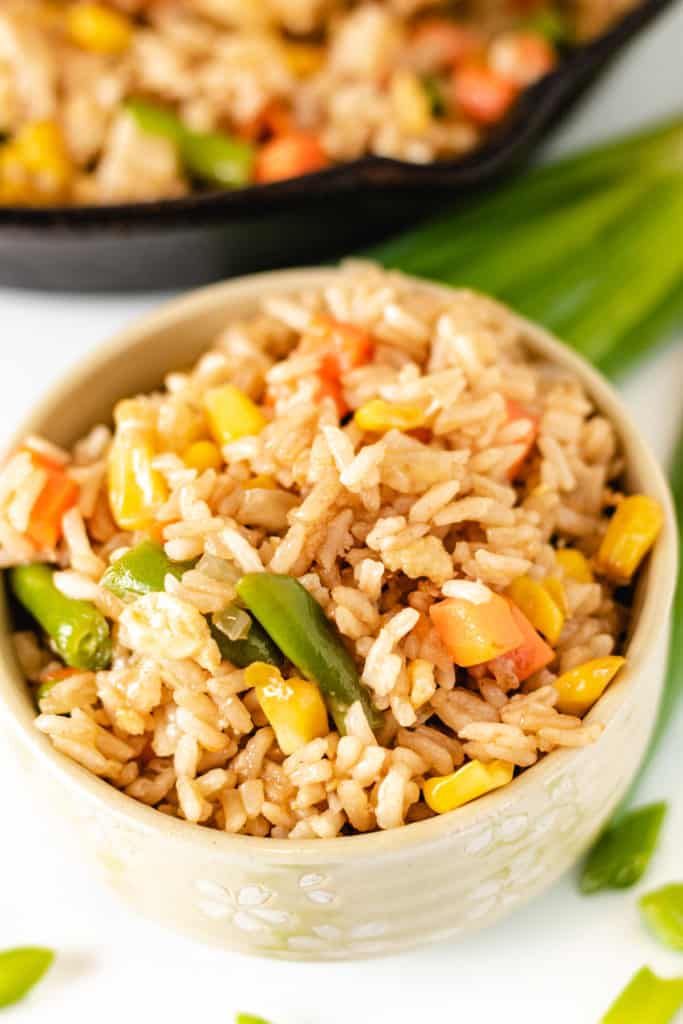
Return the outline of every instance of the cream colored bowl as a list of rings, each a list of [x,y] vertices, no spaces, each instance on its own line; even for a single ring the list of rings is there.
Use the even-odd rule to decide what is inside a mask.
[[[169,818],[138,803],[57,753],[33,725],[35,711],[13,654],[4,602],[0,634],[0,698],[43,799],[54,804],[110,883],[133,906],[163,924],[230,949],[272,957],[323,960],[387,954],[491,924],[553,883],[578,857],[599,831],[631,782],[650,735],[663,681],[669,614],[676,573],[676,532],[669,492],[657,462],[633,426],[614,392],[597,373],[545,332],[527,325],[535,350],[577,373],[603,413],[615,424],[626,454],[628,487],[655,496],[665,509],[666,526],[639,584],[627,667],[589,716],[607,727],[597,743],[584,749],[556,751],[501,790],[452,813],[393,831],[321,841],[282,841],[229,835]],[[264,292],[281,293],[331,282],[337,270],[292,271],[256,276],[211,287],[171,303],[123,333],[80,366],[42,402],[18,434],[35,431],[68,446],[94,422],[108,419],[116,399],[158,386],[165,372],[193,361],[229,319],[252,313]]]

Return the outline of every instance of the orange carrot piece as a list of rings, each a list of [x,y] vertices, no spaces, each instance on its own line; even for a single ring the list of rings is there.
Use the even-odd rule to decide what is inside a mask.
[[[524,642],[524,636],[516,621],[510,603],[498,594],[491,592],[490,598],[484,602],[478,603],[460,598],[449,598],[430,607],[430,617],[444,645],[456,664],[463,667],[476,665],[510,653]]]
[[[330,372],[328,361],[329,357],[326,357],[318,374],[320,380],[320,384],[315,398],[319,401],[326,397],[330,397],[335,401],[340,419],[344,417],[350,410],[344,398],[341,384],[338,373],[333,370]]]
[[[519,680],[523,681],[536,672],[545,667],[555,658],[555,652],[542,638],[534,628],[524,614],[513,602],[509,600],[509,606],[515,623],[520,633],[523,637],[523,643],[505,655],[513,662],[514,670]]]
[[[60,667],[45,672],[41,674],[40,679],[42,683],[51,682],[56,682],[61,681],[74,675],[82,674],[83,670],[69,667]]]
[[[269,103],[257,114],[252,118],[239,126],[237,133],[243,139],[253,142],[263,142],[276,137],[290,134],[294,128],[291,112],[279,100],[274,100]]]
[[[32,509],[25,535],[41,549],[54,549],[62,535],[62,517],[78,500],[79,488],[76,482],[69,478],[63,468],[36,451],[26,447],[35,466],[44,470],[46,474],[46,481]]]
[[[453,83],[453,95],[457,105],[465,116],[478,125],[491,126],[502,120],[518,96],[518,88],[507,79],[501,76],[483,62],[479,61],[467,61],[461,67],[456,68]]]
[[[557,54],[552,44],[539,33],[531,31],[512,31],[500,34],[491,45],[489,53],[489,64],[494,71],[517,87],[523,89],[528,87],[549,73],[556,67],[558,60]]]
[[[528,423],[528,429],[516,442],[526,447],[519,457],[508,469],[508,479],[513,480],[518,476],[536,441],[539,431],[539,418],[529,412],[521,405],[513,399],[506,399],[508,423],[524,420]]]
[[[370,361],[374,353],[374,342],[372,337],[367,331],[352,324],[335,320],[325,315],[320,315],[314,320],[313,329],[320,331],[324,338],[323,345],[329,350],[325,360],[330,373],[334,372],[340,376]]]
[[[451,68],[456,66],[464,60],[483,49],[483,40],[474,30],[467,26],[446,19],[430,18],[418,24],[411,41],[411,53],[419,69],[426,72]]]
[[[317,136],[303,131],[293,131],[286,134],[275,137],[261,148],[256,161],[255,180],[259,183],[270,183],[312,173],[322,169],[328,165],[328,159]]]

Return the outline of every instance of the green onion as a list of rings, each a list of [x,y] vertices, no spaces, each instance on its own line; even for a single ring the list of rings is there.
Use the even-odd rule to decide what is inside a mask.
[[[7,1007],[21,1000],[43,976],[51,965],[54,959],[53,951],[40,947],[22,947],[0,952],[0,1008]]]
[[[639,808],[627,814],[604,832],[589,854],[583,868],[580,883],[581,891],[590,895],[605,888],[624,888],[632,886],[642,877],[656,848],[661,828],[667,809],[666,803],[657,803]]]
[[[683,951],[683,884],[669,884],[642,896],[639,901],[639,905],[643,918],[650,929],[663,944],[675,950]]]
[[[601,1020],[600,1024],[668,1024],[683,1004],[683,978],[662,979],[655,975],[648,967],[643,967],[633,978]]]

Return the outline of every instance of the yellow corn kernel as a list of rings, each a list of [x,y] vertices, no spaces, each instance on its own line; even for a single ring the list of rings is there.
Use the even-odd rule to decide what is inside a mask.
[[[407,431],[422,426],[426,420],[421,406],[408,404],[393,404],[379,399],[375,399],[366,403],[357,410],[354,416],[355,423],[363,430],[378,432],[384,432],[394,429]]]
[[[108,468],[108,494],[112,514],[118,526],[124,530],[143,530],[149,527],[159,506],[167,499],[168,491],[163,477],[152,465],[156,452],[156,437],[154,409],[142,400],[133,399],[120,402],[115,409],[114,414],[117,430],[109,453]]]
[[[100,54],[114,54],[122,52],[128,48],[132,38],[133,28],[129,19],[121,13],[95,2],[78,2],[71,6],[66,15],[68,33],[73,43],[83,49]]]
[[[568,615],[568,605],[565,590],[562,582],[559,577],[554,576],[545,578],[542,582],[543,586],[565,617]]]
[[[508,589],[507,594],[517,607],[521,610],[537,631],[544,635],[551,645],[555,645],[559,639],[565,620],[564,614],[544,585],[528,576],[515,579]]]
[[[329,728],[327,711],[319,689],[315,683],[298,678],[284,679],[277,667],[261,662],[254,662],[245,669],[245,680],[250,687],[254,687],[260,705],[275,733],[279,746],[285,755],[289,755],[312,740],[327,735]]]
[[[586,583],[590,583],[594,582],[594,576],[590,564],[582,552],[573,548],[565,548],[555,551],[555,560],[565,576],[577,582]]]
[[[654,543],[663,525],[663,512],[657,501],[645,495],[633,495],[623,499],[617,508],[610,522],[595,561],[597,570],[620,584],[627,584]]]
[[[302,79],[309,78],[321,69],[325,61],[325,47],[297,42],[287,42],[284,47],[285,60],[290,70],[295,77]]]
[[[418,136],[426,134],[430,127],[432,118],[430,100],[424,87],[417,75],[410,71],[400,70],[393,74],[390,86],[390,94],[392,107],[401,130],[409,135]]]
[[[27,124],[15,137],[13,145],[14,156],[21,164],[31,177],[33,189],[38,196],[53,197],[63,193],[73,178],[74,168],[61,130],[56,122],[48,119]]]
[[[432,810],[440,814],[453,810],[493,790],[508,784],[513,779],[514,767],[511,763],[495,760],[485,764],[478,760],[472,760],[453,773],[445,776],[428,778],[425,782],[423,789],[425,801]]]
[[[584,715],[602,695],[605,690],[625,662],[624,657],[611,656],[588,661],[564,673],[553,684],[559,693],[557,708],[561,713],[579,716]]]
[[[273,490],[277,489],[278,485],[272,476],[264,474],[265,475],[258,475],[245,482],[242,486],[244,490],[256,489]]]
[[[185,451],[183,455],[183,460],[188,468],[196,469],[200,474],[209,469],[219,469],[223,463],[223,459],[220,450],[213,442],[205,440],[200,440],[190,445]]]
[[[263,429],[267,422],[261,411],[248,396],[232,385],[225,385],[209,390],[204,397],[204,405],[208,418],[211,432],[216,442],[221,446],[245,436],[257,434]]]

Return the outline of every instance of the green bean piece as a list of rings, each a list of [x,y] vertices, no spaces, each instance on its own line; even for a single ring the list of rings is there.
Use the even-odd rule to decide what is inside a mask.
[[[54,951],[41,947],[20,947],[0,952],[0,1009],[9,1006],[23,999],[48,970],[54,959]]]
[[[339,732],[344,734],[346,715],[351,705],[360,701],[372,729],[377,729],[383,720],[372,704],[368,691],[362,684],[353,658],[333,624],[329,621],[320,605],[297,580],[290,576],[267,573],[251,573],[243,577],[237,585],[237,592],[249,609],[290,661],[310,680],[318,684]]]
[[[240,668],[244,668],[256,661],[266,662],[281,668],[284,660],[281,653],[265,630],[252,617],[252,623],[247,636],[237,640],[232,640],[211,621],[210,625],[212,635],[218,646],[223,659],[228,661]]]
[[[124,554],[108,567],[101,580],[101,584],[123,600],[131,600],[151,592],[159,592],[164,590],[164,583],[167,573],[179,578],[193,566],[195,562],[172,562],[165,553],[163,547],[155,541],[145,540]]]
[[[131,98],[125,102],[124,109],[132,116],[140,130],[147,134],[162,136],[179,147],[182,143],[186,133],[186,129],[181,119],[172,112],[161,106],[141,99]]]
[[[109,627],[106,619],[92,603],[67,597],[58,590],[53,581],[54,570],[44,564],[36,563],[11,569],[9,575],[11,589],[16,597],[49,636],[66,665],[76,668],[96,671],[107,668],[111,659],[111,644]]]
[[[626,888],[632,886],[642,877],[656,848],[661,828],[668,806],[661,802],[638,808],[626,814],[604,832],[590,852],[583,868],[580,883],[581,890],[586,894],[591,894],[606,888]]]
[[[261,1017],[245,1013],[237,1013],[235,1020],[235,1024],[269,1024],[271,1023]]]
[[[187,132],[181,144],[181,155],[187,171],[194,177],[211,184],[225,188],[238,188],[246,186],[251,181],[255,153],[253,145],[221,133],[193,133]]]
[[[665,979],[660,978],[647,967],[643,967],[634,976],[601,1020],[600,1024],[669,1024],[683,1004],[683,978]]]
[[[664,945],[679,951],[683,951],[683,884],[679,883],[666,885],[643,895],[639,901],[639,905],[643,919],[651,931]]]

